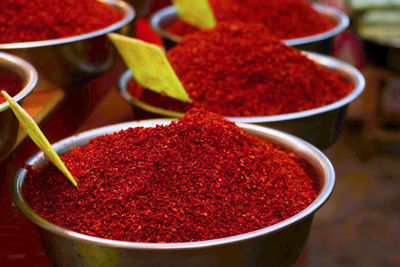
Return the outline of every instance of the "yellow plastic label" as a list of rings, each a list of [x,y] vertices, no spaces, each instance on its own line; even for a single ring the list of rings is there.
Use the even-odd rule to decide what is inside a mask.
[[[151,90],[185,102],[191,102],[191,100],[161,48],[157,46],[136,39],[113,33],[107,35],[114,44],[132,73],[138,83],[143,86]]]
[[[33,119],[29,115],[29,114],[4,91],[0,91],[6,100],[9,104],[13,112],[23,127],[26,132],[35,143],[44,153],[61,172],[77,187],[77,182],[66,167],[58,155],[54,150],[49,142]]]
[[[180,19],[181,19],[187,23],[197,27],[201,29],[206,29],[215,27],[217,23],[211,7],[208,0],[172,0],[173,4],[177,7],[178,11],[178,15]]]

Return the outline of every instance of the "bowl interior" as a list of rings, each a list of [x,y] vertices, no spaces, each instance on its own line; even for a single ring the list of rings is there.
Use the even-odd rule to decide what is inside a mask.
[[[34,88],[36,84],[38,79],[38,75],[36,71],[33,66],[24,60],[15,56],[0,52],[0,66],[4,67],[14,72],[21,78],[22,82],[23,89],[16,94],[13,98],[18,102],[28,95]],[[0,112],[4,110],[9,106],[8,103],[5,102],[0,104]]]
[[[253,125],[243,124],[238,124],[238,126],[243,128],[251,134],[263,139],[273,142],[297,154],[314,169],[320,179],[321,189],[320,193],[316,200],[304,210],[290,218],[274,225],[255,231],[235,236],[211,240],[180,243],[169,243],[165,244],[151,243],[140,243],[110,240],[89,236],[64,229],[45,220],[35,213],[24,199],[22,193],[22,187],[27,171],[26,169],[19,169],[13,182],[12,187],[12,192],[14,200],[20,210],[32,221],[39,226],[49,231],[75,240],[79,240],[95,244],[114,247],[121,247],[131,249],[151,249],[155,250],[164,249],[171,249],[196,248],[221,245],[247,240],[270,234],[283,229],[288,226],[313,214],[328,198],[333,190],[335,178],[333,167],[327,158],[316,148],[304,141],[296,137],[275,130]],[[81,146],[87,144],[89,140],[97,136],[102,135],[131,127],[143,126],[144,127],[153,127],[161,124],[166,125],[172,121],[168,119],[163,120],[152,120],[119,124],[101,128],[86,132],[63,140],[53,145],[54,149],[60,154],[67,152],[73,147]],[[45,159],[43,153],[38,153],[28,160],[26,164],[36,166],[43,166],[49,162]]]
[[[314,10],[315,10],[336,24],[336,26],[328,31],[313,35],[299,38],[284,40],[285,44],[291,46],[295,46],[300,45],[317,42],[328,39],[332,38],[337,35],[343,31],[349,26],[350,22],[349,18],[346,14],[339,10],[333,7],[327,5],[314,3],[312,6]]]

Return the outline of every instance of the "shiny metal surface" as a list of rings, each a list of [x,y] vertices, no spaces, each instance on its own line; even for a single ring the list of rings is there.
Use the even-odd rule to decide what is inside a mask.
[[[20,104],[24,98],[33,90],[38,80],[38,76],[36,71],[33,66],[26,61],[12,55],[0,52],[0,65],[15,72],[19,74],[22,79],[23,83],[23,89],[13,98]],[[17,119],[9,108],[9,104],[6,102],[0,104],[0,163],[8,153],[11,150],[15,143],[17,136],[19,124]]]
[[[354,84],[354,89],[352,93],[336,102],[325,106],[305,111],[271,116],[237,117],[228,117],[228,119],[237,122],[252,123],[277,129],[293,134],[307,141],[321,149],[325,149],[334,143],[340,135],[342,125],[348,105],[358,97],[363,92],[365,85],[365,80],[361,73],[351,65],[337,59],[323,55],[307,52],[303,52],[312,60],[322,66],[337,72],[348,81]],[[132,77],[131,73],[128,69],[121,77],[119,81],[119,91],[124,99],[133,105],[136,114],[146,114],[142,115],[147,118],[166,117],[182,117],[183,113],[162,109],[145,103],[133,97],[126,88],[127,84]]]
[[[134,18],[135,12],[129,4],[119,0],[99,0],[117,9],[123,16],[120,21],[102,29],[92,32],[75,36],[56,39],[40,41],[0,44],[0,49],[11,53],[23,51],[38,70],[46,76],[59,87],[65,89],[96,77],[109,69],[114,61],[115,55],[115,51],[112,44],[107,38],[105,34],[115,31],[120,30]]]
[[[285,40],[283,41],[288,45],[295,46],[299,49],[324,53],[328,53],[332,45],[333,37],[346,29],[349,25],[349,19],[347,15],[335,8],[321,4],[313,4],[313,8],[324,16],[337,23],[337,26],[326,32],[305,37]],[[174,46],[182,40],[182,37],[167,31],[167,30],[177,19],[177,8],[174,6],[170,6],[156,12],[151,19],[151,27],[163,38],[164,44],[168,49]]]
[[[179,243],[140,243],[109,240],[85,235],[70,231],[49,223],[34,212],[25,201],[21,190],[27,170],[22,168],[18,170],[12,185],[12,195],[17,206],[29,219],[37,225],[49,258],[55,266],[108,266],[210,266],[291,266],[299,256],[308,236],[314,214],[327,200],[332,192],[335,181],[335,174],[332,165],[322,152],[306,142],[296,137],[271,129],[254,125],[238,123],[239,127],[246,129],[249,133],[263,139],[268,140],[296,153],[312,167],[320,177],[321,191],[316,200],[307,208],[289,219],[268,227],[255,231],[230,237],[204,241]],[[158,124],[169,124],[172,120],[166,119],[124,123],[92,130],[63,140],[53,145],[54,149],[60,154],[67,152],[72,147],[82,146],[88,143],[93,137],[136,126],[152,127]],[[43,153],[38,153],[29,159],[26,164],[36,166],[42,166],[49,161],[43,159]]]

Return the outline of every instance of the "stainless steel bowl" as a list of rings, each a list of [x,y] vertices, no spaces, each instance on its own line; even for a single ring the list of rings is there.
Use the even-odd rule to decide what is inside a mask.
[[[239,127],[246,129],[248,133],[272,142],[295,153],[312,167],[320,178],[321,190],[316,200],[304,210],[290,218],[274,225],[255,231],[225,238],[203,241],[179,243],[141,243],[117,241],[93,237],[64,229],[53,224],[43,219],[30,208],[23,196],[22,188],[27,171],[26,169],[19,169],[12,185],[12,195],[17,206],[29,219],[37,225],[50,260],[56,266],[115,266],[180,266],[184,267],[209,266],[289,266],[295,262],[301,252],[309,233],[314,213],[323,205],[330,195],[333,189],[335,181],[335,174],[332,165],[322,152],[306,142],[296,137],[274,130],[254,125],[238,123]],[[84,146],[94,137],[132,127],[153,127],[157,124],[169,124],[172,120],[151,120],[147,121],[125,123],[101,128],[70,137],[52,146],[60,154],[66,153],[73,147]],[[26,164],[36,166],[42,166],[48,162],[44,157],[42,153],[38,153],[28,160]]]
[[[299,49],[317,52],[326,54],[330,52],[333,42],[333,38],[349,26],[349,20],[348,16],[339,10],[330,6],[321,4],[312,4],[313,8],[324,16],[337,23],[337,26],[330,30],[319,34],[293,39],[283,40],[287,45],[294,46]],[[171,48],[181,41],[182,37],[167,31],[168,28],[178,19],[177,14],[177,8],[174,6],[170,6],[156,12],[151,19],[151,25],[154,31],[156,31],[162,38],[166,49]]]
[[[123,16],[121,20],[105,28],[89,33],[74,36],[56,39],[39,41],[14,43],[6,43],[0,44],[0,50],[6,50],[11,53],[25,53],[35,67],[57,86],[65,89],[96,77],[104,73],[111,67],[115,57],[115,52],[113,46],[106,36],[107,33],[119,30],[134,19],[135,12],[129,4],[119,0],[98,0],[111,6],[119,11]]]
[[[365,80],[361,73],[354,67],[344,62],[334,58],[309,52],[303,52],[312,60],[322,66],[337,72],[342,75],[345,79],[354,84],[354,89],[351,94],[336,102],[325,106],[305,111],[271,116],[239,117],[228,117],[231,121],[257,124],[274,128],[293,134],[311,143],[321,149],[325,149],[334,143],[340,135],[342,125],[348,105],[360,95],[364,89],[365,85]],[[162,109],[145,103],[133,97],[127,90],[127,84],[133,78],[131,73],[128,69],[121,77],[119,81],[119,89],[120,93],[124,99],[133,105],[135,113],[144,118],[171,117],[182,117],[183,113]]]
[[[38,76],[36,71],[33,66],[26,61],[12,55],[0,52],[0,66],[4,67],[13,71],[21,77],[23,85],[23,89],[13,98],[19,103],[33,90],[38,80]],[[17,119],[14,115],[10,108],[9,108],[8,102],[0,103],[0,162],[5,158],[13,147],[15,143],[17,136],[19,124]]]

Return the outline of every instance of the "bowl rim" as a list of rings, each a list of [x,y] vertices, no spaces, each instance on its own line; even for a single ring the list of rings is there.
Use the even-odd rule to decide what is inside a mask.
[[[345,30],[349,26],[350,22],[349,17],[345,13],[338,9],[328,5],[324,4],[316,3],[312,3],[312,8],[326,17],[330,18],[334,18],[335,21],[337,21],[337,25],[333,28],[327,31],[313,35],[290,39],[283,40],[284,44],[291,46],[302,45],[306,44],[320,41],[331,38]],[[181,42],[183,37],[166,31],[160,26],[160,23],[165,16],[169,15],[173,15],[177,13],[177,7],[172,5],[161,9],[153,14],[150,19],[150,23],[153,30],[163,37],[171,40],[177,43]]]
[[[370,43],[377,46],[380,46],[381,49],[399,49],[400,47],[400,40],[398,37],[397,39],[383,38],[378,37],[365,35],[361,29],[363,22],[364,17],[370,12],[374,12],[375,10],[373,9],[372,9],[364,11],[361,16],[355,19],[354,24],[354,33],[361,39],[363,43],[366,42]],[[385,11],[389,11],[389,9],[387,10],[378,10],[381,12]]]
[[[115,8],[119,10],[124,16],[119,21],[112,24],[104,28],[98,30],[83,34],[60,38],[52,39],[37,41],[26,42],[8,43],[0,43],[0,49],[6,50],[7,49],[21,49],[51,46],[65,44],[92,38],[97,37],[116,30],[120,29],[134,19],[135,15],[135,11],[133,7],[126,2],[119,0],[97,0]]]
[[[245,129],[251,133],[263,135],[265,140],[269,140],[276,143],[282,147],[294,152],[307,161],[319,174],[323,185],[317,198],[305,209],[291,217],[281,222],[258,230],[234,236],[202,241],[174,243],[145,243],[111,240],[87,235],[68,230],[47,221],[34,212],[24,198],[21,191],[24,179],[27,172],[25,168],[19,168],[11,184],[11,192],[15,203],[22,213],[37,226],[55,234],[71,239],[109,247],[115,247],[127,249],[150,250],[170,250],[195,249],[225,245],[252,239],[267,235],[282,230],[286,227],[301,221],[314,214],[327,200],[330,196],[333,190],[335,182],[335,172],[333,167],[328,158],[318,149],[309,143],[299,138],[289,134],[269,128],[250,124],[237,123],[238,126]],[[153,127],[160,124],[165,125],[170,123],[176,119],[157,119],[135,122],[130,122],[117,124],[103,127],[81,133],[62,140],[54,144],[53,147],[58,153],[64,153],[81,141],[83,145],[96,136],[103,135],[131,127]],[[43,152],[39,152],[27,160],[24,164],[31,165],[46,161]],[[313,159],[313,164],[309,162]]]
[[[308,110],[297,112],[275,115],[265,116],[231,117],[227,116],[228,119],[236,122],[253,123],[259,123],[283,121],[298,119],[312,116],[331,111],[347,105],[356,99],[363,91],[365,87],[365,80],[362,74],[353,66],[341,60],[328,56],[313,52],[306,52],[302,51],[303,54],[323,67],[330,68],[349,78],[354,85],[354,89],[350,94],[339,100],[333,103],[320,107]],[[127,89],[127,84],[132,77],[132,71],[128,70],[122,74],[118,82],[118,88],[119,92],[124,99],[133,105],[150,112],[156,113],[163,116],[181,117],[185,113],[160,108],[146,103],[132,96]]]
[[[12,55],[2,52],[0,52],[0,60],[4,60],[12,65],[12,69],[11,67],[10,70],[18,73],[23,72],[25,77],[23,83],[25,84],[22,90],[21,90],[12,98],[17,102],[18,102],[25,98],[35,87],[37,83],[38,79],[38,74],[36,70],[30,63],[23,59],[16,56]],[[4,101],[6,102],[0,103],[0,112],[6,110],[9,106],[8,102]],[[20,76],[22,75],[17,74]]]

